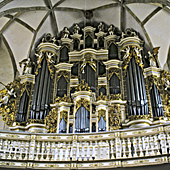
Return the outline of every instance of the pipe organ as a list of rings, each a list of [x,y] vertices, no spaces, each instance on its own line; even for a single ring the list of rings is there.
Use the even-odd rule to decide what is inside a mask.
[[[85,133],[109,131],[113,131],[119,129],[142,127],[166,123],[170,120],[170,105],[169,101],[170,91],[170,76],[169,72],[160,69],[159,64],[157,60],[159,48],[155,48],[145,56],[144,51],[144,43],[139,37],[137,32],[131,29],[126,29],[125,32],[116,31],[114,25],[106,26],[101,22],[97,28],[88,25],[81,29],[76,23],[71,31],[66,27],[62,30],[61,37],[54,37],[49,33],[44,36],[36,48],[35,56],[24,60],[19,64],[24,64],[23,74],[17,79],[7,85],[2,89],[0,94],[1,100],[0,104],[1,108],[1,114],[5,123],[9,126],[12,131],[24,131],[46,133]]]

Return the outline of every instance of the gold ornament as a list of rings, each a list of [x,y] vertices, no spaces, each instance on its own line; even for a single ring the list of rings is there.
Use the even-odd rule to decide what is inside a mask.
[[[101,109],[101,110],[98,111],[98,122],[100,119],[102,115],[103,117],[103,118],[106,122],[106,110]]]
[[[121,128],[120,124],[121,124],[120,109],[120,107],[118,106],[112,106],[109,112],[109,124],[111,128],[111,130],[115,130]]]
[[[84,80],[82,80],[79,85],[75,88],[75,91],[87,91],[91,92],[90,88],[87,83],[86,84]]]
[[[90,112],[90,102],[87,100],[83,98],[82,98],[76,102],[76,111],[75,111],[76,113],[78,109],[82,106],[84,106],[86,110]]]
[[[53,108],[49,113],[50,114],[46,116],[44,122],[47,129],[47,132],[50,133],[56,133],[57,127],[57,123],[58,113],[58,109],[57,108]]]

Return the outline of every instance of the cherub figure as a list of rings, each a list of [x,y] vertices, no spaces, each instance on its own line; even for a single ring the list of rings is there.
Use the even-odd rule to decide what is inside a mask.
[[[83,57],[83,62],[80,67],[82,70],[83,75],[85,73],[84,69],[86,65],[86,61],[85,63],[86,59],[84,58]]]
[[[108,31],[110,35],[114,35],[115,27],[113,24],[111,24],[108,29]]]
[[[141,64],[143,64],[142,59],[141,50],[144,48],[137,48],[135,45],[134,49],[136,53],[136,54],[141,60]]]
[[[80,28],[78,24],[76,23],[73,28],[73,31],[75,35],[77,33],[78,34],[80,30]]]
[[[103,32],[104,30],[104,25],[101,21],[98,26],[99,32]]]
[[[53,59],[54,54],[50,53],[51,52],[46,52],[46,54],[48,58],[50,63],[55,63],[55,61]]]
[[[70,33],[67,27],[64,27],[63,31],[62,32],[62,38],[68,38],[68,37]]]
[[[155,59],[153,55],[149,50],[148,52],[149,56],[148,59],[149,57],[150,67],[156,67],[156,63]]]
[[[129,57],[130,53],[130,47],[129,46],[125,48],[127,49],[125,49],[120,51],[125,52],[125,54],[123,58],[123,59],[127,59],[125,58]]]
[[[3,86],[4,85],[5,88],[7,91],[7,92],[3,98],[2,96],[0,103],[0,108],[4,103],[4,105],[8,104],[9,99],[13,96],[14,97],[16,98],[16,92],[14,91],[14,87],[11,85],[6,85],[2,84],[4,83],[0,82]]]
[[[42,51],[41,50],[40,54],[36,54],[35,52],[35,56],[37,57],[37,64],[39,64],[43,55]]]
[[[165,84],[164,83],[165,87],[165,89],[166,91],[169,87],[170,89],[170,81],[166,78],[163,79],[163,80]]]
[[[24,66],[23,71],[23,75],[26,74],[31,74],[32,72],[32,68],[35,63],[30,60],[32,59],[28,58],[27,59],[23,59],[20,63],[19,61],[19,65],[21,68],[23,64]]]

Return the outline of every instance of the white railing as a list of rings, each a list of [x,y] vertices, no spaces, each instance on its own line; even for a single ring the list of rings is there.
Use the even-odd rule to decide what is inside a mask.
[[[138,129],[133,129],[119,130],[111,132],[100,133],[82,134],[36,134],[17,132],[9,132],[1,131],[0,136],[0,166],[27,167],[39,168],[43,167],[50,168],[68,168],[72,167],[81,168],[94,168],[130,166],[136,166],[154,164],[158,164],[168,162],[169,155],[170,149],[170,124],[166,124],[164,125],[159,125],[146,128]]]

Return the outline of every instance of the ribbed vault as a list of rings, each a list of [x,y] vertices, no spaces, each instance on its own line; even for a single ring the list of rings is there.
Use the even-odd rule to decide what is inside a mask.
[[[11,64],[13,67],[15,77],[19,70],[21,74],[21,70],[17,64],[24,58],[26,58],[30,55],[33,55],[34,51],[33,50],[39,40],[44,34],[49,32],[54,35],[58,36],[63,27],[71,27],[75,23],[84,22],[84,26],[86,23],[84,16],[85,11],[90,10],[93,12],[93,17],[90,22],[98,22],[103,21],[108,25],[113,24],[122,31],[129,27],[133,28],[138,31],[145,42],[145,46],[150,50],[154,47],[161,46],[159,56],[159,60],[162,67],[166,61],[168,54],[170,35],[169,29],[170,27],[170,0],[139,0],[141,1],[133,0],[78,0],[38,0],[34,1],[22,0],[4,0],[0,2],[0,40],[6,47],[11,60]],[[5,59],[8,58],[4,53],[0,53],[1,57]],[[7,71],[4,66],[3,72]],[[4,83],[8,83],[7,79]]]

